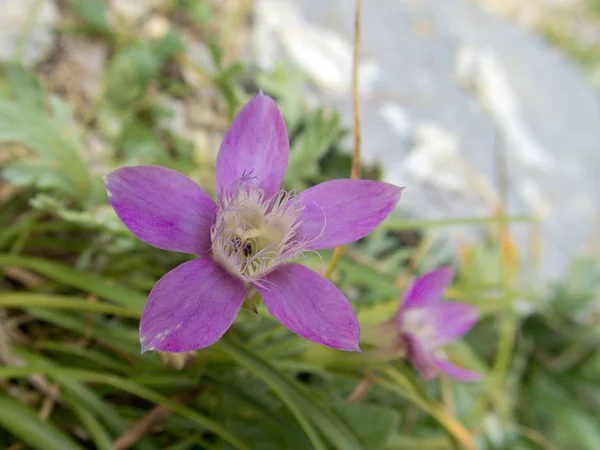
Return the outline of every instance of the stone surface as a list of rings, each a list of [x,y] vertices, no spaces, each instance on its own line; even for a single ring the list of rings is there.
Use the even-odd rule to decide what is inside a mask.
[[[596,88],[600,88],[600,58],[597,50],[600,44],[600,3],[596,0],[529,0],[525,2],[521,0],[470,0],[477,2],[494,13],[506,17],[533,30],[537,30],[548,38],[565,52],[581,63],[584,72],[588,79]]]
[[[152,12],[155,7],[162,5],[166,3],[164,0],[146,0],[142,1],[136,0],[112,0],[110,4],[109,15],[109,19],[116,23],[114,24],[118,26],[119,19],[123,19],[128,22],[133,24],[138,23]]]
[[[82,100],[86,101],[85,108],[101,94],[103,71],[106,65],[109,53],[109,48],[105,43],[99,40],[93,40],[80,36],[63,36],[59,45],[58,54],[54,61],[52,71],[47,80],[48,84],[55,90],[64,92],[71,103],[78,107]]]
[[[507,166],[508,204],[510,214],[533,214],[541,219],[539,230],[529,225],[511,225],[529,269],[533,267],[531,241],[536,232],[540,234],[544,250],[537,273],[545,280],[561,276],[573,255],[586,252],[597,239],[600,207],[597,194],[600,190],[600,108],[597,95],[565,57],[522,28],[481,9],[478,4],[466,0],[374,0],[363,4],[361,91],[363,122],[363,150],[366,160],[383,162],[386,181],[407,186],[400,205],[404,212],[420,218],[488,217],[498,203],[498,153]],[[257,0],[254,43],[257,62],[268,70],[277,60],[292,60],[307,72],[317,88],[322,102],[340,107],[347,124],[351,126],[350,59],[353,28],[353,4],[347,0]],[[472,230],[455,228],[453,234],[473,237]]]
[[[0,0],[0,62],[12,61],[20,52],[20,62],[24,65],[30,67],[44,60],[53,49],[55,38],[53,29],[59,18],[58,10],[52,0]]]

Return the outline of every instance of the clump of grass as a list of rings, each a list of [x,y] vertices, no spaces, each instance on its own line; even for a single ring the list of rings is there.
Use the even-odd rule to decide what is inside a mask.
[[[68,449],[87,448],[110,449],[286,448],[290,449],[504,448],[600,448],[596,422],[600,401],[591,394],[600,380],[596,298],[600,281],[596,260],[581,260],[557,287],[531,286],[522,282],[518,254],[506,225],[513,219],[499,216],[428,221],[392,217],[376,232],[346,250],[331,277],[352,301],[363,325],[386,320],[398,308],[398,297],[408,278],[442,264],[454,264],[460,271],[448,297],[478,306],[483,318],[467,339],[449,348],[450,357],[484,374],[484,382],[473,385],[441,380],[425,384],[406,363],[365,354],[352,356],[306,343],[265,316],[244,315],[221,343],[191,355],[139,355],[138,320],[148,292],[159,277],[187,257],[149,248],[124,229],[108,205],[100,175],[115,167],[143,162],[171,166],[198,180],[215,175],[211,149],[248,90],[260,88],[276,98],[283,111],[292,140],[287,186],[299,189],[350,173],[352,158],[341,143],[346,132],[336,111],[308,108],[303,101],[305,80],[295,68],[279,67],[272,73],[254,74],[236,60],[228,34],[233,29],[226,4],[175,1],[154,12],[169,24],[169,31],[157,38],[140,37],[141,25],[114,25],[104,2],[73,2],[65,7],[61,40],[72,36],[106,45],[108,55],[101,72],[102,87],[95,98],[79,98],[80,92],[45,89],[39,79],[52,80],[57,61],[51,61],[31,72],[13,63],[2,68],[0,103],[0,138],[4,183],[0,188],[0,374],[0,447],[5,448]],[[483,244],[462,247],[457,255],[438,230],[462,225],[479,225],[489,237]],[[183,128],[170,126],[168,119],[199,103],[203,120]],[[206,48],[210,63],[203,67],[186,52],[190,35]],[[319,271],[331,263],[332,253],[324,253],[323,260],[309,254],[303,262]],[[362,167],[363,178],[377,178],[381,171],[376,167]],[[101,148],[100,159],[89,160],[90,142]],[[520,314],[525,301],[531,313]],[[82,82],[74,78],[66,87]]]

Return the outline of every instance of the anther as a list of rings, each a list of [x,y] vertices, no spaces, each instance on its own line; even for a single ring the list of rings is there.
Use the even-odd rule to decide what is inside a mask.
[[[250,241],[246,241],[243,246],[242,251],[243,255],[246,257],[247,257],[251,256],[252,252],[252,244]]]

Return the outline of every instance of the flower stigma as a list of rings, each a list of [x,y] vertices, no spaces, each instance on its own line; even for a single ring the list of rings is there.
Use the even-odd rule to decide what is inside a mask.
[[[212,251],[214,260],[233,275],[241,278],[247,282],[255,281],[265,276],[283,261],[297,256],[305,246],[303,242],[294,239],[297,230],[301,223],[299,219],[303,209],[291,191],[281,190],[271,197],[266,198],[264,191],[254,186],[251,178],[244,176],[236,184],[230,193],[221,194],[215,222],[211,229]]]
[[[424,343],[427,348],[435,348],[436,331],[435,327],[430,318],[428,312],[421,309],[408,309],[403,312],[402,321],[399,330],[400,334],[406,333],[410,333],[416,336]]]

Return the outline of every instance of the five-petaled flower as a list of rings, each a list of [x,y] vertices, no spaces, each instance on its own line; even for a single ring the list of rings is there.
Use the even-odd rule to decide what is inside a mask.
[[[204,348],[216,342],[233,323],[251,286],[258,291],[270,312],[278,321],[305,339],[337,349],[351,351],[359,351],[359,326],[352,308],[343,294],[329,281],[302,265],[286,262],[308,251],[316,251],[350,243],[367,235],[387,217],[399,201],[401,188],[379,181],[340,179],[323,182],[298,194],[280,188],[288,162],[289,144],[284,122],[275,101],[259,93],[241,109],[221,143],[216,165],[216,202],[200,187],[182,174],[160,166],[135,166],[118,169],[106,176],[106,185],[111,205],[124,223],[138,238],[157,248],[193,254],[199,258],[181,264],[161,278],[151,291],[140,321],[140,336],[142,351],[152,350],[182,352]]]
[[[430,272],[414,280],[407,288],[401,299],[401,304],[395,317],[379,325],[379,342],[384,344],[388,353],[398,352],[406,355],[423,378],[430,380],[442,372],[456,379],[467,381],[476,381],[480,379],[480,375],[453,365],[445,359],[442,347],[467,333],[478,319],[478,311],[474,306],[462,303],[442,301],[443,293],[453,279],[453,269],[445,267]]]

